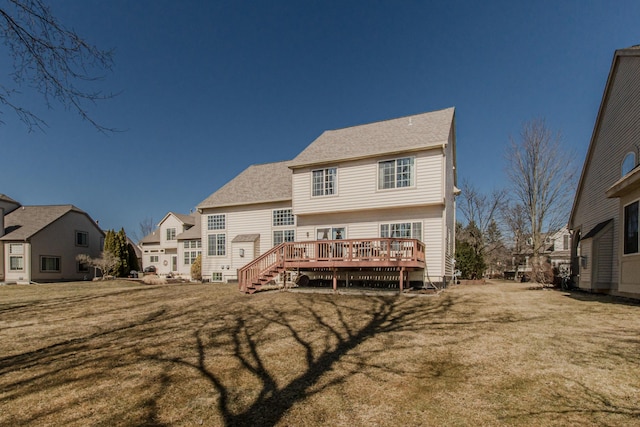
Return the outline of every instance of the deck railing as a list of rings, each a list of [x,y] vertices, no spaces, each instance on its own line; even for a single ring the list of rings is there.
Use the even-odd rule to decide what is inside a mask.
[[[363,239],[323,240],[303,242],[285,242],[273,248],[238,270],[239,289],[245,293],[252,284],[258,284],[261,278],[279,269],[312,267],[369,267],[399,265],[409,263],[425,264],[425,247],[424,243],[414,239],[382,238]]]
[[[425,244],[415,239],[379,238],[366,239],[325,240],[305,242],[289,242],[284,245],[284,263],[291,262],[301,263],[308,262],[368,262],[401,261],[414,261],[425,262]]]

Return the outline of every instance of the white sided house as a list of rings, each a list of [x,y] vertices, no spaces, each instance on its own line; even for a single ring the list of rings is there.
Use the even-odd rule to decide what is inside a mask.
[[[191,265],[201,250],[201,242],[199,232],[199,226],[195,226],[200,221],[199,214],[186,215],[169,212],[158,224],[156,230],[144,237],[139,243],[142,250],[142,262],[143,268],[154,266],[158,275],[169,276],[178,276],[190,278]]]
[[[202,215],[203,277],[216,281],[238,280],[241,290],[251,292],[272,281],[288,277],[284,272],[294,273],[299,283],[327,283],[333,286],[369,286],[375,283],[403,287],[409,285],[442,284],[452,278],[455,219],[456,174],[455,169],[455,131],[454,108],[325,132],[291,161],[251,166],[200,204],[198,208]]]
[[[49,282],[76,280],[86,280],[93,277],[93,272],[85,265],[79,263],[75,258],[80,254],[87,254],[93,257],[99,257],[104,244],[104,234],[95,221],[85,212],[72,205],[28,206],[22,206],[6,196],[0,194],[0,282],[13,283]]]
[[[579,288],[595,292],[640,298],[640,243],[639,238],[640,186],[639,150],[640,132],[640,45],[615,51],[612,63],[570,216],[569,227],[573,231],[572,256],[572,275]]]

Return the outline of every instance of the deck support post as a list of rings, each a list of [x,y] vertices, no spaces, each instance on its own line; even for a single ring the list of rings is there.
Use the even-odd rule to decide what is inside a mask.
[[[337,291],[337,269],[335,268],[332,269],[333,275],[333,288],[334,292]]]
[[[404,284],[405,268],[403,267],[400,268],[399,279],[399,290],[401,294],[403,291]]]

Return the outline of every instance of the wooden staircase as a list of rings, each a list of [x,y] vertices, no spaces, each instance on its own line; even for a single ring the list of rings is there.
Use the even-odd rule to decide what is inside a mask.
[[[285,271],[284,250],[285,244],[283,243],[273,248],[244,266],[238,269],[238,273],[239,291],[251,294],[259,290],[264,286],[272,282],[279,275]]]
[[[399,272],[399,285],[402,289],[405,271],[426,268],[424,243],[414,239],[388,238],[374,238],[370,239],[348,239],[293,242],[285,242],[271,249],[239,269],[238,273],[239,291],[252,294],[272,282],[281,274],[287,270],[314,270],[331,271],[334,279],[334,290],[336,286],[336,273],[338,269],[394,269]]]

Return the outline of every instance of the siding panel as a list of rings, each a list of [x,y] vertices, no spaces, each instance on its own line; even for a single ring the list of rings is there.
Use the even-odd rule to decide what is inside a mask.
[[[337,167],[337,194],[332,196],[316,197],[311,197],[311,173],[313,169],[307,168],[294,171],[293,178],[293,190],[294,210],[297,215],[302,215],[326,212],[347,211],[361,209],[378,209],[402,205],[411,206],[443,203],[443,181],[444,157],[440,148],[416,154],[415,167],[415,187],[389,190],[377,190],[378,174],[378,161],[395,158],[389,157],[348,162],[337,165],[331,165],[327,167]]]
[[[605,191],[621,177],[621,166],[624,156],[631,151],[639,155],[636,145],[640,139],[640,57],[620,57],[616,74],[612,77],[608,97],[603,103],[599,128],[594,136],[590,162],[583,175],[581,191],[574,213],[572,229],[581,227],[583,236],[599,223],[614,217],[612,250],[611,259],[616,260],[619,256],[619,199],[607,199]],[[619,282],[619,267],[617,262],[611,261],[611,279],[614,284]],[[591,276],[581,275],[581,286],[591,280]]]

